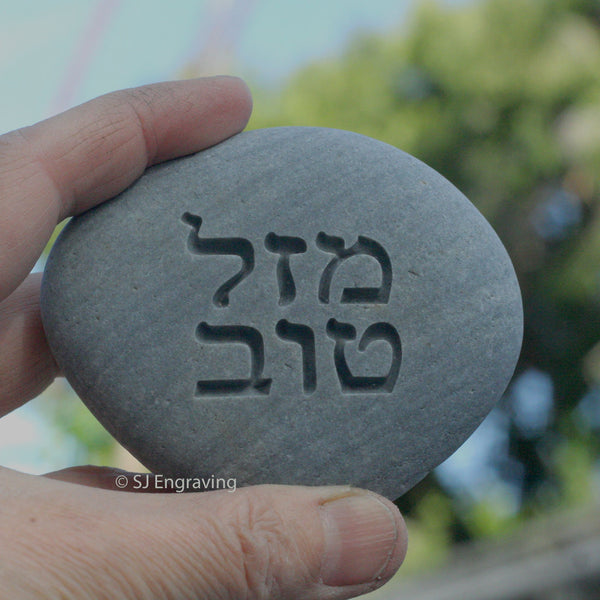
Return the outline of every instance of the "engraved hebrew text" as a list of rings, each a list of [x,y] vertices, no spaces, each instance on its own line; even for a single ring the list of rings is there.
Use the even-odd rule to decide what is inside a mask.
[[[197,328],[196,335],[201,342],[216,343],[235,343],[247,345],[250,351],[250,377],[246,379],[221,379],[201,380],[196,383],[196,396],[209,395],[238,395],[250,390],[263,394],[269,393],[272,380],[262,378],[265,356],[263,338],[260,332],[252,327],[237,325],[210,326],[207,322],[201,322]]]
[[[277,276],[279,288],[279,305],[286,305],[292,303],[296,296],[296,288],[290,267],[290,255],[305,253],[307,249],[307,244],[301,237],[279,236],[272,232],[265,237],[265,245],[266,249],[273,253],[278,253],[280,257],[277,264]]]
[[[343,288],[341,303],[388,303],[392,282],[392,268],[389,256],[381,244],[370,238],[363,236],[358,236],[357,242],[346,249],[344,241],[341,237],[329,235],[321,231],[317,236],[316,243],[321,250],[335,255],[324,269],[320,280],[318,296],[321,303],[329,303],[331,285],[335,272],[342,262],[358,255],[365,255],[373,257],[380,264],[382,280],[380,287],[365,287]]]
[[[357,330],[354,324],[337,320],[331,316],[331,288],[340,267],[355,257],[366,256],[376,261],[381,280],[378,286],[365,286],[343,287],[339,304],[387,304],[390,300],[393,280],[392,263],[389,255],[381,243],[367,236],[358,235],[354,243],[347,247],[344,238],[320,231],[313,239],[311,249],[305,239],[296,236],[280,235],[272,231],[265,235],[263,253],[265,260],[269,253],[278,255],[271,282],[273,293],[260,295],[262,304],[250,307],[263,315],[275,311],[266,332],[263,316],[259,320],[263,331],[245,324],[209,324],[204,320],[196,327],[195,336],[209,359],[211,345],[230,344],[245,346],[249,352],[249,376],[245,378],[227,378],[201,379],[195,383],[195,397],[210,397],[270,395],[273,379],[262,376],[266,361],[279,357],[284,346],[291,347],[294,360],[284,363],[290,370],[274,373],[273,377],[296,377],[301,380],[303,394],[310,395],[316,391],[319,383],[318,368],[334,368],[343,394],[362,393],[392,393],[398,380],[402,359],[402,346],[399,333],[391,323],[383,321],[368,324],[357,342]],[[251,241],[241,237],[201,237],[202,217],[186,211],[180,219],[189,229],[186,248],[193,255],[238,256],[242,263],[238,272],[217,287],[212,298],[213,305],[226,309],[230,303],[230,294],[255,269],[255,250]],[[311,318],[311,326],[283,318],[296,300],[300,286],[303,303],[313,295],[318,320]],[[373,347],[367,372],[360,373],[361,368],[347,358],[347,351],[365,353],[374,342],[383,342],[390,347],[390,359]],[[306,263],[299,269],[298,262],[312,259],[307,255],[311,250],[314,255],[323,252],[333,255],[324,267],[319,266],[320,271],[307,278]],[[354,262],[354,276],[359,284],[363,262]],[[252,288],[246,285],[235,293],[236,302],[245,302],[243,291]],[[372,313],[361,310],[356,313],[361,322]],[[294,278],[294,268],[303,274],[305,281]],[[317,352],[327,352],[330,356],[317,359]],[[345,307],[344,314],[351,313],[356,309]],[[227,364],[222,364],[222,373],[227,374]],[[211,277],[220,271],[211,269]],[[328,336],[333,342],[324,343]],[[274,281],[277,285],[278,296],[275,292]]]
[[[199,233],[202,222],[202,217],[186,212],[181,220],[193,229],[188,235],[187,247],[190,252],[196,254],[219,255],[235,255],[240,257],[242,261],[242,266],[239,272],[225,282],[218,288],[213,297],[213,302],[216,306],[225,307],[229,305],[229,294],[241,281],[250,275],[254,268],[254,249],[250,241],[243,238],[230,237],[224,238],[200,238]]]
[[[315,337],[312,329],[306,325],[295,323],[282,319],[276,324],[276,333],[282,339],[287,341],[294,342],[300,346],[302,358],[303,388],[304,392],[308,394],[312,393],[316,388],[317,381]]]
[[[402,353],[400,338],[395,328],[388,323],[381,322],[370,325],[362,335],[358,345],[358,350],[362,352],[373,342],[377,340],[384,340],[392,347],[392,360],[388,372],[382,376],[357,376],[351,373],[346,360],[345,351],[346,342],[356,339],[357,334],[354,326],[348,323],[339,322],[332,318],[327,322],[327,334],[335,340],[334,361],[338,377],[343,391],[352,392],[360,391],[365,392],[375,392],[381,390],[389,393],[393,390],[399,373]]]

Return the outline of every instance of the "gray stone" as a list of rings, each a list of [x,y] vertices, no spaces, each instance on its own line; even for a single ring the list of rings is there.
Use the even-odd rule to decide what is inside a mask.
[[[354,484],[397,498],[448,456],[474,431],[507,386],[519,353],[522,331],[522,310],[519,289],[510,260],[492,228],[461,193],[432,169],[398,149],[354,133],[316,128],[280,128],[243,133],[201,153],[152,168],[122,195],[69,222],[56,244],[46,266],[42,296],[43,321],[53,353],[75,390],[107,429],[151,470],[167,475],[236,478],[238,484]]]

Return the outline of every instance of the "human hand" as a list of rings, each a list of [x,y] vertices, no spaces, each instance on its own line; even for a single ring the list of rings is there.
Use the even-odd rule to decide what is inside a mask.
[[[182,494],[117,492],[115,470],[80,466],[38,478],[0,467],[0,598],[92,598],[311,599],[341,599],[361,595],[384,584],[400,566],[406,550],[406,529],[394,504],[370,492],[344,487],[258,486],[229,491]],[[233,78],[208,79],[159,84],[107,95],[38,124],[0,137],[0,417],[37,395],[60,373],[45,339],[39,312],[40,274],[28,275],[56,225],[61,219],[81,212],[117,194],[139,177],[147,166],[208,147],[242,130],[252,109],[249,93],[243,82]]]

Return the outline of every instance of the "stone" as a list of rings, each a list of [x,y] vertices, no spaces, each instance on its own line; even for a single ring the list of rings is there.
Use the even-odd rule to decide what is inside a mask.
[[[245,132],[200,153],[150,168],[135,184],[114,199],[70,221],[58,239],[47,262],[42,291],[42,316],[50,347],[73,388],[112,435],[152,471],[166,476],[235,478],[238,486],[265,483],[298,484],[352,484],[397,498],[458,448],[480,423],[507,386],[519,354],[522,334],[522,307],[518,284],[508,255],[488,222],[454,186],[420,161],[389,145],[354,133],[330,129],[290,127]]]

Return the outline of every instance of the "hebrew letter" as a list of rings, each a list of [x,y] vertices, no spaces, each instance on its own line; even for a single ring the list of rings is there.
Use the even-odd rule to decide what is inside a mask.
[[[251,389],[261,394],[269,395],[272,380],[261,378],[264,365],[264,345],[261,333],[256,329],[251,327],[238,325],[226,326],[210,326],[206,322],[202,322],[197,326],[196,335],[200,341],[211,343],[241,343],[247,345],[251,354],[250,377],[246,379],[225,379],[201,380],[196,383],[196,396],[213,395],[239,395]]]
[[[279,337],[284,340],[294,342],[300,345],[302,354],[303,376],[303,388],[304,392],[310,394],[316,389],[316,361],[315,338],[313,330],[309,327],[305,325],[292,323],[282,318],[276,325],[276,332]]]
[[[218,288],[213,297],[213,302],[216,306],[225,307],[229,305],[229,293],[254,270],[254,249],[249,240],[242,238],[200,238],[199,233],[202,222],[202,217],[186,212],[181,218],[182,222],[191,227],[187,242],[187,248],[189,252],[196,254],[219,255],[236,255],[242,259],[242,266],[239,272],[229,279]]]
[[[307,244],[302,238],[285,236],[279,236],[272,232],[265,237],[265,247],[269,251],[280,255],[277,265],[277,276],[280,296],[279,301],[279,305],[286,305],[291,303],[295,299],[296,293],[295,283],[290,268],[290,256],[293,254],[300,254],[306,252],[307,248]]]
[[[379,264],[381,268],[382,281],[380,287],[364,287],[344,288],[341,297],[341,303],[388,303],[392,282],[392,268],[389,256],[381,244],[370,238],[363,236],[358,236],[358,241],[347,249],[342,238],[328,235],[321,231],[316,238],[317,246],[322,250],[335,255],[327,265],[322,274],[319,286],[319,300],[323,303],[329,303],[330,291],[333,277],[337,269],[343,261],[357,255],[365,255],[373,257]]]
[[[392,347],[392,362],[387,374],[383,376],[356,376],[352,374],[348,366],[345,355],[345,343],[356,339],[356,329],[351,324],[339,322],[332,318],[328,322],[326,328],[327,334],[335,340],[334,355],[334,362],[343,392],[375,392],[384,391],[388,393],[392,392],[398,377],[402,355],[400,338],[395,328],[388,323],[381,322],[370,325],[363,334],[358,345],[358,350],[364,352],[373,341],[384,340]]]

